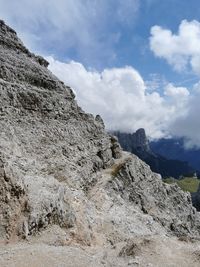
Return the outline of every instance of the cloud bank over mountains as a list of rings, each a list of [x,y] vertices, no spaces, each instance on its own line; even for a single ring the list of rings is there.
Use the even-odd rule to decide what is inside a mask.
[[[189,71],[200,77],[200,22],[195,20],[191,21],[183,20],[179,26],[178,34],[173,34],[172,31],[156,25],[151,28],[150,47],[155,56],[165,59],[173,68],[175,70],[179,72]],[[170,85],[166,88],[165,93],[166,96],[172,96],[177,97],[177,100],[182,107],[180,115],[174,120],[170,121],[169,128],[169,132],[173,135],[186,138],[186,146],[189,147],[196,146],[200,147],[200,125],[199,121],[200,107],[200,82],[198,82],[190,89],[190,93],[186,88],[179,87],[178,91]]]
[[[155,91],[148,91],[145,82],[137,70],[129,66],[122,68],[105,69],[101,72],[86,69],[81,63],[72,61],[68,63],[64,63],[54,59],[53,57],[46,58],[50,63],[50,70],[66,83],[74,89],[77,97],[78,103],[88,112],[101,115],[105,121],[107,129],[112,130],[118,130],[132,132],[143,126],[146,129],[149,136],[153,138],[158,138],[173,135],[186,137],[188,146],[200,145],[200,138],[197,133],[200,131],[200,126],[198,122],[198,115],[200,111],[198,103],[200,100],[200,84],[197,84],[190,93],[186,87],[177,87],[170,83],[165,86],[164,91],[164,95]]]
[[[50,69],[61,79],[75,89],[77,97],[79,103],[85,110],[94,114],[100,114],[106,122],[106,127],[110,130],[118,130],[132,132],[141,127],[145,128],[149,136],[153,138],[168,137],[173,136],[185,138],[186,147],[200,147],[200,125],[199,121],[200,107],[200,82],[195,84],[190,89],[169,83],[159,90],[148,90],[147,86],[149,81],[146,83],[138,71],[129,66],[121,68],[106,69],[101,72],[88,70],[80,63],[72,61],[68,63],[63,63],[56,60],[53,57],[49,57]],[[164,59],[177,71],[191,71],[200,77],[200,24],[197,20],[189,22],[184,20],[180,23],[178,34],[173,34],[170,30],[157,26],[151,27],[150,48],[156,56]]]

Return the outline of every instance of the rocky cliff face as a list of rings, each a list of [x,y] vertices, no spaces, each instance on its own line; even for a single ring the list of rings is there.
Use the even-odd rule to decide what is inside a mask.
[[[29,238],[40,233],[41,238],[49,231],[56,238],[51,241],[47,237],[46,242],[51,245],[58,241],[65,245],[75,244],[81,246],[93,246],[110,248],[113,256],[111,261],[113,265],[109,265],[104,256],[98,256],[105,262],[97,266],[126,266],[128,262],[124,259],[130,254],[129,244],[134,237],[152,235],[199,235],[199,215],[192,206],[190,196],[174,186],[163,184],[160,176],[152,172],[148,166],[134,155],[122,151],[116,139],[105,132],[103,123],[99,115],[95,118],[90,114],[86,114],[76,103],[73,92],[46,69],[48,64],[44,59],[29,52],[18,38],[15,32],[1,21],[0,26],[0,188],[1,192],[0,201],[0,239],[10,241],[23,238]],[[1,265],[6,262],[0,261]]]
[[[78,107],[71,89],[67,87],[49,72],[47,68],[48,64],[43,58],[35,56],[26,49],[18,38],[15,32],[1,21],[0,26],[0,114],[0,148],[2,189],[4,193],[2,199],[8,207],[6,216],[2,215],[6,220],[0,232],[1,236],[11,235],[7,228],[8,221],[14,228],[21,224],[22,213],[25,218],[23,223],[27,233],[32,233],[50,223],[56,222],[65,226],[72,225],[75,217],[67,213],[73,213],[67,200],[68,194],[66,185],[84,189],[91,183],[96,182],[96,172],[113,164],[113,158],[118,157],[119,151],[114,139],[105,133],[103,122],[99,118],[85,113]],[[26,208],[18,209],[22,202],[28,200]],[[1,206],[3,215],[6,209]],[[27,218],[24,213],[29,214]]]

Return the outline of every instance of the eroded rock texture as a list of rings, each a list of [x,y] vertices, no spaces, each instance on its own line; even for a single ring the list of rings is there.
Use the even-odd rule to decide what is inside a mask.
[[[136,157],[126,160],[119,168],[115,174],[109,186],[126,201],[138,206],[143,212],[145,214],[151,215],[151,216],[155,222],[159,222],[163,227],[169,231],[173,231],[177,236],[191,234],[192,230],[197,219],[196,211],[194,207],[192,207],[191,198],[189,193],[184,193],[176,184],[172,185],[163,183],[159,174],[151,173],[150,167]],[[199,227],[197,222],[196,226],[197,232]]]
[[[72,90],[56,78],[47,68],[48,64],[46,60],[31,53],[26,49],[13,30],[0,21],[0,191],[0,214],[1,218],[0,233],[1,240],[23,237],[27,238],[53,225],[62,228],[65,234],[63,243],[68,245],[72,242],[84,245],[92,244],[115,247],[118,243],[126,241],[137,236],[156,234],[199,235],[199,215],[192,206],[190,196],[176,187],[163,184],[159,175],[153,173],[148,166],[135,156],[121,151],[117,139],[109,135],[105,131],[103,122],[100,117],[85,113],[77,104]]]
[[[66,86],[48,71],[46,60],[29,52],[18,38],[15,32],[1,21],[0,26],[0,146],[1,156],[5,163],[5,172],[9,173],[7,180],[1,175],[2,182],[1,187],[3,192],[18,190],[18,202],[28,194],[28,203],[30,211],[25,223],[27,233],[32,233],[51,222],[58,223],[62,226],[73,226],[75,216],[68,202],[68,191],[67,186],[73,186],[77,188],[84,188],[89,183],[96,179],[96,172],[111,165],[115,155],[110,136],[105,133],[103,124],[101,120],[83,112],[77,105],[72,90]],[[1,230],[1,237],[5,237],[5,231]],[[4,215],[5,206],[1,206]]]

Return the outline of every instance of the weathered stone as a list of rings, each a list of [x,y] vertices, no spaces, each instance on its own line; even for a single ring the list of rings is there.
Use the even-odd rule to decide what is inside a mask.
[[[24,228],[24,220],[28,223],[28,227],[29,234],[36,232],[49,224],[56,223],[63,227],[73,227],[75,222],[75,215],[70,203],[73,200],[69,198],[71,187],[84,187],[96,178],[96,172],[111,165],[113,161],[110,136],[105,133],[103,121],[99,117],[95,119],[92,115],[84,113],[77,105],[72,90],[56,78],[47,68],[48,62],[40,56],[36,56],[29,51],[18,38],[15,32],[2,21],[0,21],[0,115],[0,152],[9,171],[14,182],[10,182],[8,187],[3,176],[4,169],[0,166],[0,171],[2,182],[1,186],[6,195],[1,194],[4,201],[8,207],[15,196],[18,200],[28,194],[29,212],[25,213],[20,230]],[[5,206],[1,204],[1,213],[3,217],[8,216],[4,215]],[[0,237],[6,236],[0,229]],[[14,208],[10,212],[15,214]],[[10,196],[9,191],[15,194]]]
[[[198,234],[199,230],[199,216],[196,212],[195,208],[191,206],[191,197],[189,193],[185,193],[176,185],[170,185],[163,183],[160,175],[151,172],[150,167],[136,157],[130,158],[122,164],[109,186],[109,189],[113,188],[116,194],[120,194],[122,198],[126,201],[138,206],[144,214],[150,215],[153,219],[153,220],[158,222],[168,231],[180,236],[184,234]]]
[[[0,21],[0,142],[0,217],[1,221],[0,230],[0,240],[19,237],[28,238],[43,232],[53,225],[62,229],[61,233],[65,232],[66,240],[61,238],[63,244],[69,245],[75,243],[81,246],[87,246],[96,245],[112,249],[124,244],[124,252],[120,258],[115,254],[110,265],[106,256],[97,256],[101,261],[109,266],[125,266],[123,258],[130,254],[134,255],[134,249],[125,245],[129,240],[133,240],[136,236],[155,235],[165,236],[169,234],[199,236],[199,215],[192,206],[190,196],[182,192],[178,187],[163,184],[160,176],[152,172],[148,166],[132,154],[123,152],[115,138],[106,133],[103,122],[100,116],[94,117],[90,114],[86,114],[77,104],[72,90],[56,78],[47,68],[48,63],[40,57],[34,55],[26,49],[13,30]]]

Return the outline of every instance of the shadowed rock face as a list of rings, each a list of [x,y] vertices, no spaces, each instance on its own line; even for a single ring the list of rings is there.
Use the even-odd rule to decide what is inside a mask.
[[[86,245],[95,244],[114,244],[132,238],[136,235],[169,233],[184,234],[199,234],[199,216],[192,207],[190,196],[182,192],[176,187],[163,184],[159,175],[152,172],[149,167],[135,156],[121,151],[117,139],[107,134],[104,129],[104,125],[100,116],[94,117],[90,114],[86,114],[76,103],[72,90],[61,82],[47,69],[48,63],[42,58],[34,55],[26,49],[13,30],[0,21],[0,182],[1,195],[0,200],[0,236],[1,240],[22,237],[30,236],[53,224],[61,227],[68,235],[68,240]]]
[[[133,141],[134,144],[133,144],[136,149],[142,153],[145,152],[151,153],[150,147],[149,146],[149,142],[146,135],[145,130],[142,128],[138,129],[135,133],[134,137],[135,137]]]
[[[142,128],[141,128],[136,131],[136,132],[132,134],[117,132],[113,132],[113,134],[117,136],[122,147],[127,151],[134,153],[139,156],[139,157],[144,159],[150,155],[154,155],[149,146],[149,142],[144,129]]]

